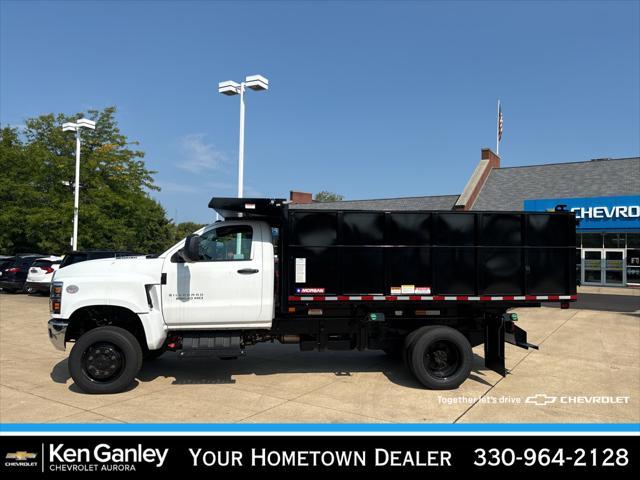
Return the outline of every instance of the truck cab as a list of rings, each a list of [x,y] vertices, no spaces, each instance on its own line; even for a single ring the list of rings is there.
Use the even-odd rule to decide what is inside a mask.
[[[169,329],[191,330],[198,329],[236,329],[271,328],[274,312],[274,251],[271,228],[266,222],[237,220],[228,222],[220,222],[207,227],[174,246],[162,255],[164,259],[162,268],[161,303],[164,322]],[[187,240],[198,245],[191,245],[194,255],[186,259],[184,249]]]

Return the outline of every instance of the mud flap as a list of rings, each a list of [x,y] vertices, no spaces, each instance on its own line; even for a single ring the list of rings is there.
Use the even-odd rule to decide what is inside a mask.
[[[505,359],[505,322],[501,316],[495,316],[486,319],[485,330],[484,355],[485,359],[485,366],[490,369],[503,376],[506,376]]]
[[[527,342],[527,332],[514,324],[514,322],[506,320],[501,315],[486,319],[485,332],[485,340],[484,344],[485,352],[485,366],[490,369],[503,376],[506,376],[505,357],[505,342],[526,349],[532,348],[537,350],[539,346]]]
[[[527,342],[527,332],[517,326],[512,322],[505,322],[505,341],[513,345],[526,349],[532,348],[538,350],[539,348],[537,345],[531,344]]]

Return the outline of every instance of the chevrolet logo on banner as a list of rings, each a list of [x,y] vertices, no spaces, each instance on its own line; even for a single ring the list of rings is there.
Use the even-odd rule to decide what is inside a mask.
[[[24,451],[18,451],[11,453],[7,453],[5,458],[14,460],[23,461],[34,459],[37,457],[37,454]]]
[[[534,404],[540,406],[551,404],[556,402],[557,397],[553,396],[549,396],[545,394],[537,394],[534,396],[530,396],[526,398],[525,403],[528,404]]]

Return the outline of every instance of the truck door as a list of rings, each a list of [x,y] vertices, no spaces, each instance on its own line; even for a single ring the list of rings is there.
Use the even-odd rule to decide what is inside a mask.
[[[259,321],[262,304],[262,285],[263,267],[262,234],[260,226],[247,223],[228,223],[217,225],[201,234],[200,251],[200,261],[186,263],[177,253],[166,258],[162,272],[166,275],[166,282],[162,287],[162,305],[165,321],[168,326],[188,329],[207,328],[248,328],[255,327]]]

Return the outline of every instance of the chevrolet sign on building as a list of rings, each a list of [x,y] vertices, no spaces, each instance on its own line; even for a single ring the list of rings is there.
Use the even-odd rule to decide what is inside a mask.
[[[558,205],[565,205],[567,209],[575,213],[580,222],[578,226],[578,231],[593,230],[640,230],[640,194],[628,196],[594,197],[538,199],[524,201],[524,209],[528,211],[539,211],[552,210]]]

